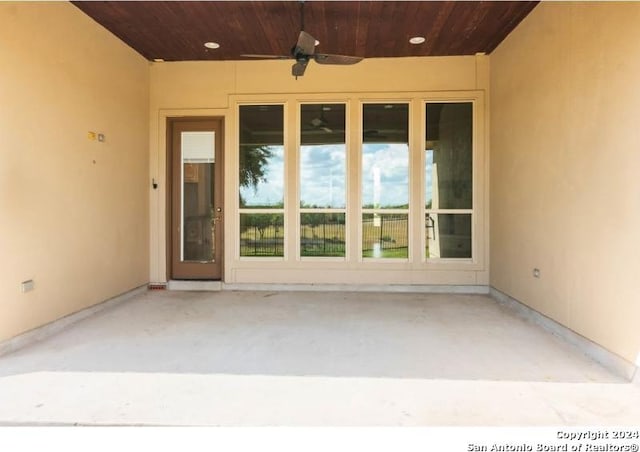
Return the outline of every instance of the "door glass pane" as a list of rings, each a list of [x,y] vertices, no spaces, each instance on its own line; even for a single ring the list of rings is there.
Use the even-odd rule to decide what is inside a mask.
[[[301,106],[300,188],[300,205],[304,208],[345,208],[346,202],[345,191],[346,169],[345,122],[345,104],[310,104]]]
[[[181,173],[182,187],[181,220],[182,224],[181,261],[212,262],[214,254],[215,234],[213,219],[215,144],[215,132],[211,131],[181,132]]]
[[[345,257],[345,213],[301,213],[300,238],[300,252],[302,257],[308,256],[321,257]]]
[[[284,118],[282,105],[252,105],[240,107],[240,134],[239,165],[239,199],[241,208],[282,208],[284,204]]]
[[[284,214],[241,213],[240,216],[240,256],[247,257],[279,257],[284,256]]]
[[[427,103],[426,109],[425,177],[426,183],[426,209],[472,209],[472,102],[465,103]]]
[[[409,157],[408,134],[408,104],[364,104],[363,109],[362,185],[362,207],[371,209],[400,208],[408,208],[409,200]]]
[[[426,214],[425,237],[426,235],[426,256],[429,258],[472,258],[472,247],[471,233],[472,227],[471,214]]]
[[[388,214],[366,213],[362,217],[362,249],[363,257],[384,258],[408,258],[408,214]]]

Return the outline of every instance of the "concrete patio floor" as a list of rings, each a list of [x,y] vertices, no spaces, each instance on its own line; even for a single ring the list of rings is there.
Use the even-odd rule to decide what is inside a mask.
[[[74,324],[54,336],[0,358],[0,425],[201,425],[250,426],[274,425],[307,426],[495,426],[640,425],[640,387],[617,377],[572,346],[483,295],[320,292],[197,292],[149,291]]]

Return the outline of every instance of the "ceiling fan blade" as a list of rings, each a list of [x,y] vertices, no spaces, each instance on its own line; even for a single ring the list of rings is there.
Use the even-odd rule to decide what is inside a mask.
[[[315,50],[315,38],[309,34],[304,31],[301,31],[293,53],[294,53],[294,56],[301,54],[308,55],[312,55]]]
[[[292,75],[296,77],[301,76],[303,75],[306,69],[308,62],[308,60],[301,60],[293,64],[292,69]]]
[[[271,55],[251,54],[242,54],[241,57],[251,58],[262,59],[288,59],[292,58],[290,56],[278,55]]]
[[[349,56],[342,55],[320,54],[316,54],[312,56],[316,62],[320,64],[327,64],[348,65],[355,64],[362,61],[363,57]]]

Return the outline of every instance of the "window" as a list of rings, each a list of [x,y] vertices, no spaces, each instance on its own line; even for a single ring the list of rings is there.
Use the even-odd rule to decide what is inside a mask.
[[[284,255],[284,191],[285,187],[284,162],[284,105],[242,105],[239,112],[239,171],[240,239],[240,256],[271,257],[279,257]]]
[[[300,190],[300,257],[345,257],[346,176],[345,104],[302,104],[300,108],[300,147],[299,156],[300,166],[299,170]]]
[[[409,243],[408,239],[409,199],[409,142],[408,138],[409,114],[408,104],[391,103],[387,104],[363,104],[362,163],[362,256],[366,258],[408,258]]]
[[[477,114],[482,115],[482,96],[472,93],[449,93],[447,99],[423,93],[401,99],[370,99],[356,95],[328,101],[316,94],[300,101],[297,94],[287,94],[252,103],[250,97],[238,106],[238,192],[239,210],[236,218],[237,248],[243,260],[278,261],[272,264],[279,271],[296,268],[304,272],[322,268],[352,271],[375,269],[403,270],[475,269],[483,266],[485,229],[482,216],[477,213],[483,205],[482,190],[476,192],[483,179],[482,129],[476,130]]]
[[[473,106],[470,101],[457,103],[426,103],[425,177],[425,258],[472,258],[473,172],[473,155],[472,136]]]
[[[215,230],[214,225],[214,195],[215,131],[180,131],[181,169],[180,178],[182,189],[180,210],[180,218],[182,234],[180,241],[180,262],[212,262],[214,258]]]

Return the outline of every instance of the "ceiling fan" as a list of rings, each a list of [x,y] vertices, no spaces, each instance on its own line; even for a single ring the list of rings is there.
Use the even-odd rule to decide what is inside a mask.
[[[300,0],[301,30],[297,41],[291,50],[290,55],[272,55],[244,54],[240,56],[249,58],[268,59],[288,59],[293,58],[295,62],[292,67],[292,75],[296,78],[303,75],[310,60],[313,60],[320,64],[349,65],[358,63],[363,59],[362,57],[339,55],[315,53],[316,39],[308,33],[304,32],[304,0]]]
[[[319,117],[315,117],[310,121],[310,125],[315,129],[321,130],[327,133],[333,133],[333,130],[329,126],[329,122],[324,118],[325,107],[321,105],[321,112]]]

